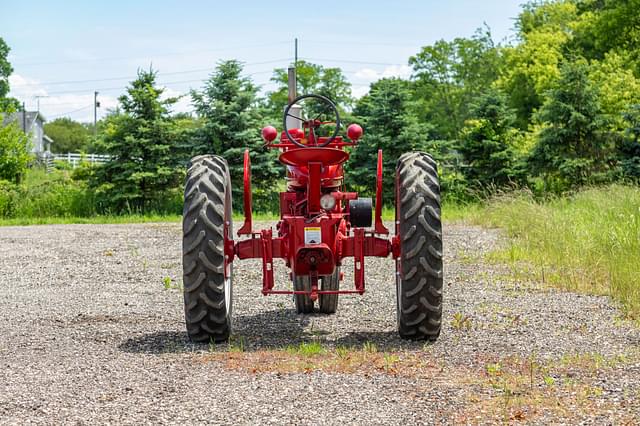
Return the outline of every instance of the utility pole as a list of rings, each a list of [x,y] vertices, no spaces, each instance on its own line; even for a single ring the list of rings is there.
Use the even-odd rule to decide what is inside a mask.
[[[22,105],[23,119],[23,131],[26,135],[26,109],[25,102],[24,100]]]
[[[294,68],[297,68],[298,56],[298,40],[296,37],[294,40]]]
[[[44,97],[48,97],[48,95],[37,95],[33,97],[35,97],[37,102],[37,111],[39,115],[40,107],[40,99]]]
[[[94,91],[94,139],[98,138],[97,137],[97,108],[101,106],[97,100],[98,91]]]

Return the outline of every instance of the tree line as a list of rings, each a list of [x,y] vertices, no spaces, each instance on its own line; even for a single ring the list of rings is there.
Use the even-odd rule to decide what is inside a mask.
[[[375,156],[378,149],[384,150],[386,176],[391,176],[397,158],[406,151],[421,150],[432,154],[440,164],[441,180],[445,200],[466,201],[504,189],[527,187],[538,194],[562,193],[587,185],[605,184],[616,181],[639,182],[640,170],[640,0],[565,0],[526,3],[515,22],[515,40],[494,43],[489,27],[481,27],[470,37],[438,42],[422,48],[407,60],[412,69],[411,79],[385,78],[372,83],[367,94],[356,100],[351,94],[351,87],[341,70],[301,61],[297,63],[299,93],[318,93],[335,100],[346,123],[355,122],[364,126],[365,134],[346,166],[348,184],[355,189],[372,192],[375,184]],[[264,149],[259,130],[266,124],[280,126],[287,99],[286,68],[274,70],[272,80],[278,87],[262,97],[259,88],[243,72],[242,64],[234,59],[220,62],[201,88],[189,92],[194,114],[171,114],[177,99],[164,97],[153,70],[140,70],[119,100],[119,106],[98,124],[98,139],[93,141],[87,128],[66,118],[47,123],[47,131],[62,146],[109,154],[114,160],[86,173],[85,177],[105,207],[113,211],[148,210],[168,191],[179,188],[190,157],[211,152],[225,157],[230,165],[236,201],[242,192],[242,154],[245,148],[251,149],[257,208],[271,209],[283,173],[274,152]],[[385,199],[393,199],[393,179],[385,179]]]

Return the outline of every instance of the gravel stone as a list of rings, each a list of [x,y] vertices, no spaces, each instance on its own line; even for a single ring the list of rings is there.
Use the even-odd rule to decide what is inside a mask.
[[[366,259],[367,293],[363,296],[341,296],[336,315],[296,315],[291,296],[261,296],[261,264],[259,260],[234,261],[234,335],[243,337],[246,351],[278,349],[317,338],[327,347],[356,346],[372,341],[380,351],[407,352],[440,366],[429,374],[351,374],[320,371],[284,374],[273,372],[251,374],[213,362],[201,362],[206,353],[224,351],[227,347],[190,344],[185,331],[182,298],[181,233],[179,223],[118,225],[56,225],[0,228],[0,424],[311,424],[410,424],[495,423],[495,418],[474,409],[470,402],[499,397],[501,390],[477,383],[489,363],[534,356],[542,363],[582,354],[597,354],[605,358],[637,353],[640,346],[640,330],[622,319],[620,309],[606,297],[561,292],[534,282],[512,282],[505,267],[483,263],[482,256],[503,241],[498,231],[453,224],[444,225],[445,281],[443,328],[440,339],[432,344],[400,340],[396,331],[394,265],[391,259]],[[595,370],[587,377],[578,369],[574,378],[602,391],[587,398],[598,410],[573,411],[560,419],[541,412],[529,419],[533,423],[601,424],[640,421],[640,359],[634,358],[614,368]],[[291,288],[284,262],[276,262],[276,288]],[[353,262],[345,261],[343,287],[353,286]],[[468,318],[468,327],[457,326],[455,318]],[[166,276],[171,280],[170,289],[165,288]],[[273,225],[259,222],[258,228]]]

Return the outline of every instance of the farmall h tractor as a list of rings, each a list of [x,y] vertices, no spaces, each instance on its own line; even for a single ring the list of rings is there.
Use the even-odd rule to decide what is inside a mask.
[[[193,158],[187,174],[184,198],[183,231],[184,300],[187,332],[193,341],[225,341],[230,337],[232,321],[233,261],[256,257],[262,260],[262,295],[292,294],[299,314],[312,314],[316,303],[321,314],[336,313],[339,295],[365,294],[365,256],[386,257],[391,255],[395,261],[397,328],[401,338],[435,340],[439,336],[441,325],[443,276],[439,181],[435,162],[428,154],[420,152],[405,153],[398,159],[395,174],[395,232],[392,237],[382,221],[382,152],[378,150],[375,206],[370,199],[346,190],[343,166],[350,156],[345,147],[356,149],[364,130],[355,123],[347,127],[347,140],[339,136],[340,118],[335,104],[326,97],[311,94],[295,97],[290,88],[290,101],[284,112],[282,132],[270,126],[261,129],[268,148],[280,150],[279,160],[286,168],[286,191],[280,193],[280,219],[275,232],[271,229],[255,230],[252,223],[251,167],[248,149],[244,155],[244,223],[234,236],[232,222],[232,192],[228,163],[218,155],[206,155]],[[290,270],[291,284],[280,290],[274,284],[274,259],[283,259]],[[345,258],[353,258],[354,288],[343,288],[340,269]]]

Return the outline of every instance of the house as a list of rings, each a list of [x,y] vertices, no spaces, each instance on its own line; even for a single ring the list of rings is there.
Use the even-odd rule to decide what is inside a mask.
[[[44,159],[51,156],[51,145],[54,141],[44,133],[44,126],[45,118],[39,112],[31,111],[21,112],[10,113],[5,115],[2,121],[3,126],[13,122],[16,122],[21,129],[26,133],[30,135],[31,147],[31,152],[35,154],[38,159]]]

